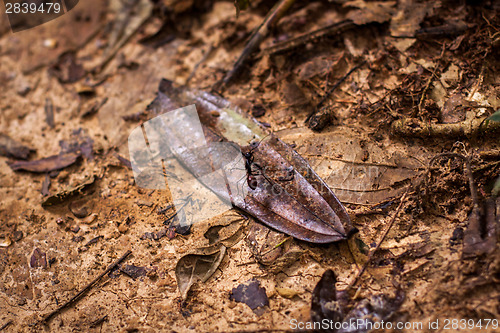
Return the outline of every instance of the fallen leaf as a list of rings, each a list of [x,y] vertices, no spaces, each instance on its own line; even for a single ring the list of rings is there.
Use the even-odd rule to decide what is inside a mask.
[[[336,277],[332,270],[326,270],[322,277],[314,289],[311,304],[311,321],[316,322],[331,321],[330,329],[323,330],[326,332],[337,333],[364,333],[372,331],[369,328],[374,326],[374,323],[379,323],[390,318],[393,314],[401,305],[404,299],[404,293],[397,291],[394,299],[384,294],[373,295],[356,303],[348,313],[344,315],[347,311],[349,300],[347,294],[343,291],[337,291],[335,287]],[[334,325],[337,323],[343,323],[340,325]],[[334,328],[341,326],[339,330]]]
[[[239,302],[244,303],[250,307],[253,311],[266,306],[269,306],[269,301],[266,292],[265,288],[261,287],[259,280],[253,279],[241,284],[237,287],[232,289],[230,299]]]
[[[40,248],[35,248],[31,256],[30,261],[30,267],[33,268],[37,268],[41,267],[43,268],[47,268],[48,263],[47,262],[46,253],[39,249]]]
[[[186,299],[189,291],[193,285],[200,282],[202,283],[206,282],[217,269],[225,256],[226,248],[225,246],[221,246],[219,251],[213,254],[209,255],[188,254],[188,255],[182,257],[177,263],[175,271],[178,286],[182,299]]]
[[[473,258],[483,254],[488,254],[495,250],[497,245],[497,234],[498,216],[496,216],[496,204],[494,199],[490,198],[478,209],[474,208],[470,214],[467,228],[464,233],[463,258]]]
[[[8,136],[0,132],[0,155],[1,155],[13,158],[25,160],[29,157],[30,153],[35,151],[19,143]]]
[[[12,242],[10,238],[11,237],[6,236],[4,237],[0,237],[0,247],[9,247],[12,243]]]
[[[149,143],[155,137],[155,146],[169,146],[172,153],[192,175],[215,194],[275,229],[302,240],[317,243],[326,243],[346,239],[353,229],[345,209],[333,193],[312,169],[308,163],[289,146],[276,137],[265,132],[256,122],[226,100],[203,91],[192,90],[186,87],[175,88],[172,82],[162,79],[157,97],[150,105],[148,110],[153,119],[145,123]],[[198,117],[182,116],[187,120],[196,118],[197,123],[186,122],[181,129],[177,120],[173,124],[168,115],[169,111],[180,112],[174,108],[195,103]],[[137,175],[145,174],[140,169],[143,165],[144,152],[142,138],[133,141],[138,141],[137,148],[132,147],[130,154],[133,168]],[[190,150],[182,147],[191,147],[188,136],[183,135],[187,129],[204,134],[208,146]],[[254,176],[255,187],[249,186],[245,158],[252,155],[252,165],[260,165]],[[152,177],[153,183],[144,184],[148,188],[156,188],[165,184],[163,177]],[[229,167],[236,159],[240,161],[241,166]],[[215,109],[220,113],[220,117],[212,117],[212,113]],[[227,142],[223,149],[217,150],[221,141]],[[138,137],[143,135],[138,129],[134,130]],[[219,165],[216,170],[225,172],[214,172],[213,165]],[[252,141],[256,138],[261,138],[259,142]],[[229,195],[227,186],[232,187]],[[152,160],[150,164],[158,164]],[[156,167],[160,170],[161,164]]]
[[[81,154],[76,152],[70,152],[70,153],[55,155],[45,158],[39,160],[31,161],[12,161],[7,162],[7,163],[13,171],[21,170],[38,173],[43,173],[62,169],[69,166],[73,164],[77,161]]]
[[[126,265],[120,268],[120,270],[121,272],[134,279],[134,280],[138,278],[146,275],[147,271],[145,267],[141,267],[133,265]]]
[[[342,5],[345,7],[352,7],[359,8],[359,10],[352,11],[348,13],[347,18],[351,19],[355,24],[361,25],[373,22],[382,23],[389,21],[396,10],[395,9],[396,1],[371,1],[356,0],[352,1],[348,1]]]
[[[89,177],[76,186],[70,186],[66,189],[48,197],[42,202],[42,206],[49,206],[62,203],[63,202],[70,197],[77,194],[82,193],[85,189],[89,187],[94,183],[97,178],[94,174],[90,177]],[[95,219],[94,215],[90,215],[88,218],[92,217],[91,220]]]
[[[320,322],[325,319],[332,320],[338,322],[342,321],[344,315],[342,307],[337,300],[337,293],[335,285],[337,281],[335,273],[332,270],[328,269],[323,274],[320,280],[315,287],[312,294],[311,307],[311,318],[313,322]]]

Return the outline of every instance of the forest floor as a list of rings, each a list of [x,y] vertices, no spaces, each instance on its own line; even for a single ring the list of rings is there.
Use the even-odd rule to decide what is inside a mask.
[[[337,289],[345,289],[351,283],[392,221],[391,228],[350,295],[354,302],[381,293],[392,295],[402,290],[406,298],[392,313],[391,322],[422,323],[424,332],[444,331],[445,319],[474,320],[464,331],[494,332],[492,324],[486,329],[486,319],[500,319],[500,257],[498,223],[500,200],[491,195],[500,171],[499,132],[495,122],[484,120],[500,108],[500,8],[491,0],[475,7],[464,1],[314,1],[294,4],[272,29],[242,73],[227,85],[221,95],[252,115],[305,158],[341,200],[359,233],[347,241],[321,245],[292,240],[296,255],[273,265],[264,265],[248,241],[252,220],[246,220],[234,211],[193,226],[190,235],[172,234],[163,224],[170,197],[164,191],[139,189],[129,166],[128,135],[148,117],[144,109],[154,99],[162,78],[209,92],[232,67],[254,28],[258,27],[275,2],[254,0],[237,18],[234,1],[131,1],[129,7],[121,1],[82,1],[66,15],[32,29],[11,33],[6,15],[0,14],[0,135],[0,163],[0,330],[8,332],[38,331],[217,332],[291,330],[291,321],[309,322],[312,293],[325,270],[332,269],[337,274]],[[180,259],[209,244],[209,230],[222,233],[226,227],[234,238],[210,279],[193,285],[185,300],[179,292],[175,270]],[[265,290],[268,304],[254,312],[248,305],[231,299],[232,289],[255,278]],[[132,253],[79,300],[41,324],[42,318],[71,298],[129,249]],[[33,172],[17,170],[10,161],[26,158],[32,161],[55,155],[59,156]],[[346,20],[355,24],[343,31],[312,39],[308,32]],[[316,124],[305,122],[325,96]],[[285,42],[306,33],[299,46]],[[439,330],[427,326],[438,319]],[[30,149],[12,146],[11,139]],[[63,153],[70,161],[60,161]]]

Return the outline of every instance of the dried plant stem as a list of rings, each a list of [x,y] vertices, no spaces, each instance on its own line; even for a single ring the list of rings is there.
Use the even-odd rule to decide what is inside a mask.
[[[295,0],[280,0],[270,11],[262,23],[254,32],[250,37],[248,42],[244,49],[232,68],[223,79],[221,88],[229,84],[232,79],[239,74],[250,57],[259,47],[263,39],[268,35],[270,28],[278,22],[284,15],[289,8],[294,4]]]
[[[62,305],[42,318],[41,322],[46,323],[54,316],[77,301],[97,283],[103,277],[111,271],[131,254],[131,250],[127,250],[122,256],[113,263],[104,271],[97,277],[87,285],[79,292],[73,297]]]
[[[398,206],[395,213],[384,232],[380,240],[374,249],[370,251],[369,255],[367,260],[359,271],[357,275],[347,287],[344,291],[348,291],[354,286],[365,271],[368,266],[371,262],[375,254],[379,249],[389,232],[398,216],[401,209],[408,193],[411,187],[410,185],[401,198]]]

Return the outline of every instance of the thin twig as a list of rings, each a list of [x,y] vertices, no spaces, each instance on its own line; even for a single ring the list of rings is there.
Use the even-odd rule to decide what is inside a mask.
[[[410,185],[401,198],[400,202],[398,206],[394,215],[389,223],[380,240],[377,244],[375,248],[369,253],[368,258],[354,279],[347,287],[344,291],[348,291],[354,286],[365,271],[375,254],[379,249],[389,232],[398,216],[401,209],[408,193],[411,187]]]
[[[344,32],[359,27],[350,20],[346,20],[344,21],[338,22],[327,26],[301,35],[275,44],[274,45],[263,50],[260,53],[257,57],[260,57],[264,55],[272,55],[279,54],[291,51],[297,48],[302,47],[310,42],[314,42],[322,38],[333,35],[339,35]]]
[[[313,116],[316,114],[323,104],[329,97],[333,92],[339,86],[356,70],[358,69],[366,63],[366,61],[363,61],[363,62],[355,66],[345,74],[342,78],[338,80],[322,98],[315,108],[313,112],[306,118],[305,123],[307,123],[311,118]]]
[[[9,321],[5,323],[5,324],[0,327],[0,331],[4,330],[6,328],[12,324],[13,322],[14,321],[10,320]]]
[[[103,277],[111,271],[131,254],[131,250],[127,250],[122,256],[113,263],[103,272],[73,297],[55,310],[50,313],[46,315],[42,318],[41,322],[46,323],[54,316],[63,310],[77,301],[87,292]]]
[[[244,49],[232,68],[223,79],[220,89],[223,89],[235,76],[239,74],[250,57],[259,47],[263,39],[268,35],[270,28],[278,22],[284,15],[289,8],[294,4],[295,0],[280,0],[270,11],[262,23],[253,33],[250,37],[248,42]]]
[[[192,71],[186,80],[185,85],[187,86],[196,73],[196,72],[198,68],[202,63],[206,61],[211,54],[214,49],[214,46],[212,45],[211,44],[205,53],[199,61],[194,66]]]

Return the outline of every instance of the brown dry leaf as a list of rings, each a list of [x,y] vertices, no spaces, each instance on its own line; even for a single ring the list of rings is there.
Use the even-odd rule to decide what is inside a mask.
[[[41,206],[49,206],[62,203],[63,202],[70,197],[78,194],[93,184],[97,178],[97,176],[93,175],[86,178],[79,184],[75,186],[68,186],[68,188],[57,193],[44,199]],[[93,213],[90,217],[94,216]]]
[[[327,74],[331,67],[339,63],[339,62],[343,57],[343,52],[342,52],[332,58],[324,55],[315,57],[308,61],[298,66],[295,71],[300,81],[308,80],[316,76],[323,76]]]
[[[269,305],[269,301],[266,292],[265,288],[261,287],[258,280],[253,279],[241,284],[237,287],[232,289],[230,299],[239,302],[244,303],[247,305],[258,314],[262,314],[261,308]]]
[[[460,93],[455,93],[449,98],[445,102],[440,115],[440,119],[442,123],[456,123],[465,120],[466,115],[462,106],[465,106],[469,104]]]
[[[355,24],[361,25],[373,22],[383,23],[389,21],[396,11],[395,6],[397,1],[373,1],[356,0],[352,1],[349,1],[344,4],[344,7],[352,7],[359,8],[359,10],[352,11],[348,13],[347,18],[351,19]]]
[[[21,170],[38,173],[43,173],[62,169],[71,165],[74,164],[81,155],[81,152],[68,152],[70,153],[56,155],[45,158],[39,160],[31,161],[21,161],[7,162],[13,171]]]
[[[312,167],[334,192],[341,202],[364,204],[376,204],[401,194],[404,190],[407,183],[425,166],[426,154],[418,148],[414,149],[396,142],[382,145],[360,132],[355,135],[350,128],[338,126],[332,132],[316,133],[312,134],[303,129],[284,131],[283,138],[286,142],[295,142],[299,153],[308,160]]]
[[[188,255],[182,257],[177,263],[175,271],[178,286],[182,299],[186,299],[189,291],[193,284],[201,282],[203,283],[207,281],[210,277],[217,269],[222,261],[226,252],[226,246],[221,246],[219,251],[213,254],[209,255],[188,254]]]
[[[399,2],[396,14],[391,18],[390,31],[392,36],[414,36],[416,31],[420,28],[420,23],[423,21],[427,14],[431,12],[434,5],[432,1],[420,3],[409,0],[404,0]],[[392,39],[391,42],[397,49],[403,52],[411,46],[415,41],[414,37],[409,39]]]
[[[30,154],[33,150],[25,146],[6,135],[0,132],[0,155],[24,160],[28,159]]]
[[[469,218],[469,223],[467,228],[464,233],[464,238],[463,257],[468,258],[472,258],[484,254],[488,254],[495,250],[497,243],[497,231],[498,217],[495,211],[496,209],[496,204],[493,198],[484,203],[481,210],[474,208]]]
[[[49,70],[51,74],[58,78],[60,83],[73,83],[81,79],[85,74],[85,70],[81,64],[77,63],[76,54],[74,51],[69,51],[64,53],[59,56],[57,62],[51,66]]]

